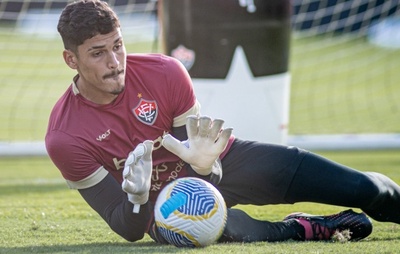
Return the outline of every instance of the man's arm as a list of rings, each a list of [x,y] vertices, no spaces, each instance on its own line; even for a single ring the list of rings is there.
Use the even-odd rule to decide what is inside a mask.
[[[59,169],[70,188],[77,189],[86,202],[104,219],[111,229],[124,238],[129,241],[135,241],[143,238],[144,234],[147,230],[148,224],[153,213],[152,208],[145,201],[141,204],[140,213],[133,214],[133,204],[128,199],[127,193],[123,191],[121,184],[84,149],[74,137],[63,132],[53,131],[46,135],[46,148],[50,157],[54,163]],[[90,168],[98,168],[91,172]],[[83,175],[87,177],[82,179]]]
[[[141,206],[139,213],[132,213],[133,205],[128,199],[126,193],[121,189],[121,185],[115,180],[111,174],[108,174],[104,179],[97,184],[87,189],[80,189],[79,192],[88,204],[105,220],[112,230],[125,239],[132,242],[142,239],[147,230],[150,219],[153,215],[153,205],[150,205],[149,202]]]
[[[171,134],[177,139],[181,141],[187,140],[188,138],[187,132],[186,129],[186,125],[185,125],[178,127],[174,127],[172,128],[172,132]]]

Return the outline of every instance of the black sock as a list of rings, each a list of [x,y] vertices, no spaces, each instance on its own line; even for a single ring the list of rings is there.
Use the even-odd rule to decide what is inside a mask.
[[[291,239],[300,240],[304,240],[305,231],[303,227],[299,224],[297,220],[292,219],[287,221],[277,222],[262,221],[253,219],[244,212],[236,209],[228,209],[228,215],[227,224],[222,236],[219,240],[219,242],[250,242],[263,241],[272,242],[283,241]]]

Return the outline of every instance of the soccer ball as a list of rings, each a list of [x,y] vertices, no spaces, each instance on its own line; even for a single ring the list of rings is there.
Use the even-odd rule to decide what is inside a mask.
[[[221,235],[225,227],[227,216],[227,210],[225,202],[219,191],[211,184],[201,179],[192,177],[184,177],[176,180],[170,183],[160,192],[155,205],[155,219],[156,225],[160,233],[169,243],[178,247],[203,247],[214,243]]]

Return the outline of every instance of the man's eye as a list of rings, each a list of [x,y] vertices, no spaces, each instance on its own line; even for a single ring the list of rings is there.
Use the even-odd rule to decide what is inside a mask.
[[[122,46],[122,44],[117,44],[119,45],[115,45],[114,49],[117,50],[119,50]]]
[[[103,53],[101,52],[94,52],[93,55],[95,57],[97,57],[101,55]]]

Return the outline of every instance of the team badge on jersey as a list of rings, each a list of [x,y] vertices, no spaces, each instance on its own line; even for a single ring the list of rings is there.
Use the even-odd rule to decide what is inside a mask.
[[[157,117],[158,111],[157,105],[155,101],[150,101],[142,99],[141,99],[137,107],[136,106],[133,110],[134,115],[136,116],[138,120],[145,124],[150,125],[154,124],[155,121]]]
[[[176,49],[172,50],[171,55],[173,57],[177,59],[184,65],[187,70],[190,70],[194,63],[195,59],[195,53],[194,51],[187,48],[182,45],[179,45]]]

